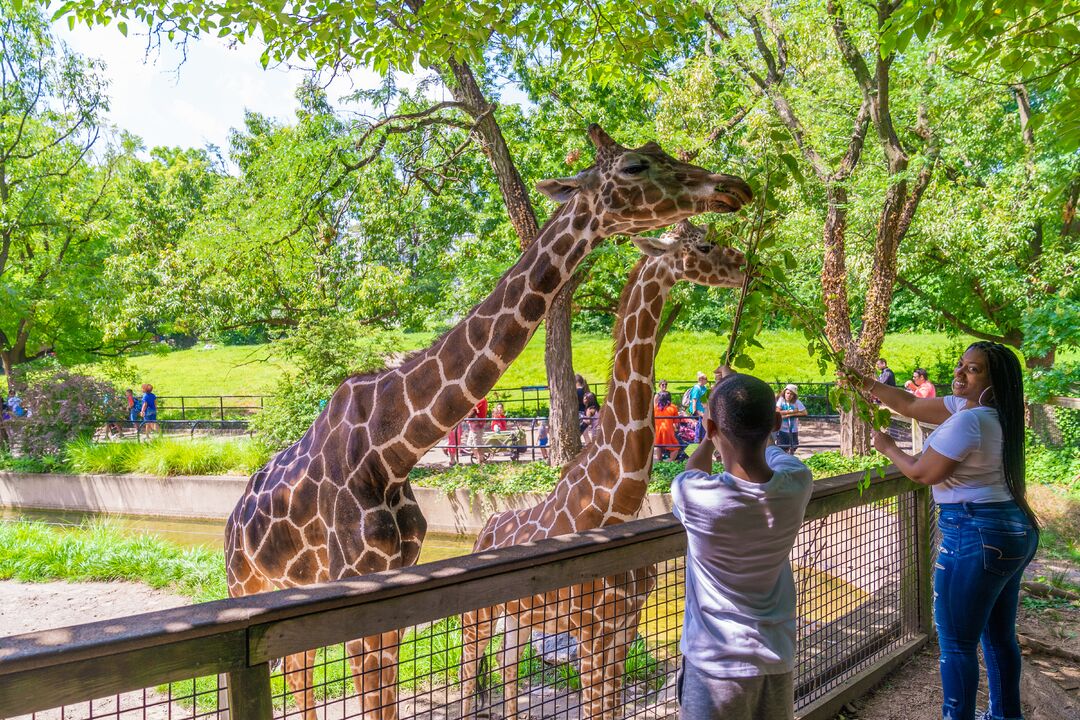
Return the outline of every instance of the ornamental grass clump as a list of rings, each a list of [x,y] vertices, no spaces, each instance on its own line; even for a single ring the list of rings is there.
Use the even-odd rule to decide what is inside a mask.
[[[183,475],[233,474],[248,475],[265,464],[272,452],[259,441],[249,439],[233,440],[222,440],[210,438],[161,438],[145,443],[119,442],[96,443],[84,440],[71,443],[66,449],[67,464],[76,472],[121,474],[136,473],[168,476]]]

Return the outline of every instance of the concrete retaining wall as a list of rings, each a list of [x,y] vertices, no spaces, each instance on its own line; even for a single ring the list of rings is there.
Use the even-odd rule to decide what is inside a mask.
[[[79,475],[0,472],[0,507],[9,508],[40,509],[223,520],[227,517],[246,487],[248,478],[244,476],[185,476],[165,477],[146,475]],[[450,492],[413,486],[414,492],[428,523],[429,531],[468,534],[479,532],[490,514],[508,509],[520,509],[538,503],[545,495],[538,493],[524,493],[507,496],[471,493],[462,489]],[[670,495],[648,495],[639,517],[646,517],[671,512]]]

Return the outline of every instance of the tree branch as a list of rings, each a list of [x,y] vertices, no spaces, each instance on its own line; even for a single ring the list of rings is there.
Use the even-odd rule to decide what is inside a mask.
[[[1005,344],[1008,344],[1008,339],[1003,335],[995,335],[978,330],[967,323],[950,311],[941,306],[938,302],[927,293],[922,290],[912,282],[901,276],[896,279],[901,286],[922,300],[959,330],[978,339]]]

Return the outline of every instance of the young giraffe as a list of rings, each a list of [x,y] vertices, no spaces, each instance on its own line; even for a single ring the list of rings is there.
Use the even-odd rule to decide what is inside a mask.
[[[595,440],[564,468],[558,484],[543,502],[531,508],[492,515],[476,540],[475,553],[628,521],[637,515],[647,490],[653,457],[653,377],[656,338],[664,305],[672,287],[679,279],[714,287],[738,287],[743,283],[743,253],[708,243],[702,230],[685,220],[658,240],[637,237],[634,241],[645,255],[633,269],[620,299],[612,375]],[[583,718],[615,718],[627,649],[635,635],[641,606],[655,584],[655,568],[650,567],[463,615],[462,715],[471,714],[481,658],[500,616],[506,618],[500,662],[504,680],[504,717],[518,716],[517,675],[519,657],[534,628],[549,633],[570,631],[578,640],[581,674]]]
[[[225,549],[229,592],[233,597],[333,580],[416,564],[426,527],[406,477],[411,467],[482,399],[531,338],[554,297],[590,251],[607,236],[652,230],[705,211],[733,212],[751,199],[751,190],[741,178],[712,173],[674,159],[653,142],[632,150],[618,145],[595,123],[588,131],[597,151],[595,164],[574,177],[541,181],[537,189],[563,204],[490,295],[433,346],[412,356],[400,367],[345,380],[306,434],[253,475],[225,527]],[[396,677],[398,630],[347,643],[354,682],[366,720],[394,720],[397,716]],[[315,650],[286,657],[286,681],[306,720],[317,720],[311,679]]]

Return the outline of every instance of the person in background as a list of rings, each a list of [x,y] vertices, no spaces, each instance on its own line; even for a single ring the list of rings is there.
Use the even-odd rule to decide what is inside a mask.
[[[657,400],[654,408],[655,436],[654,442],[657,461],[668,459],[669,455],[673,457],[677,453],[679,445],[675,432],[675,419],[679,413],[678,409],[673,403],[669,392],[663,390],[657,394]]]
[[[21,398],[19,398],[17,394],[13,393],[9,395],[7,402],[8,411],[13,418],[18,418],[25,417],[30,413],[22,404]]]
[[[770,445],[770,437],[781,425],[772,389],[758,378],[740,374],[728,374],[713,387],[705,420],[706,436],[671,484],[673,511],[686,530],[685,605],[681,647],[683,662],[676,686],[681,717],[691,720],[790,720],[794,717],[793,677],[796,643],[796,596],[790,554],[814,485],[810,471],[802,462]],[[712,475],[713,448],[719,449],[725,471]]]
[[[576,392],[578,399],[578,409],[579,415],[583,415],[586,408],[584,400],[585,394],[589,391],[588,386],[584,378],[581,374],[576,374],[575,377]]]
[[[153,392],[153,386],[147,383],[140,386],[143,392],[139,414],[142,418],[142,421],[144,433],[156,432],[158,430],[157,415],[157,397]]]
[[[599,414],[598,405],[587,405],[585,413],[582,422],[582,443],[587,444],[593,440],[599,419]]]
[[[668,381],[666,379],[658,381],[657,385],[657,389],[654,394],[654,398],[653,400],[655,406],[658,403],[659,397],[661,393],[668,392]],[[670,399],[670,393],[669,396]]]
[[[133,428],[138,421],[138,414],[140,405],[134,395],[132,389],[129,388],[125,390],[126,413],[129,421],[132,424]]]
[[[459,461],[459,447],[461,443],[462,435],[462,427],[463,423],[459,423],[451,429],[447,435],[447,446],[444,450],[445,454],[449,457],[449,464],[454,467]]]
[[[488,408],[488,401],[484,396],[470,412],[464,422],[466,426],[465,431],[465,445],[470,448],[475,462],[482,463],[486,460],[483,448],[485,444],[485,438],[484,427],[486,423]]]
[[[537,435],[537,443],[540,449],[541,456],[544,461],[548,461],[549,431],[548,418],[543,418],[540,423]]]
[[[978,341],[967,348],[954,371],[951,396],[941,398],[919,397],[861,376],[862,389],[877,395],[891,410],[924,423],[939,425],[926,440],[924,453],[916,457],[903,452],[888,434],[873,431],[873,447],[891,460],[902,473],[916,483],[931,486],[938,507],[941,544],[934,567],[934,616],[940,650],[944,717],[965,720],[975,719],[979,672],[978,648],[981,642],[988,679],[989,707],[980,719],[1021,719],[1021,655],[1015,625],[1022,577],[1039,544],[1038,521],[1026,499],[1024,390],[1022,370],[1015,354],[1004,345]]]
[[[927,370],[918,367],[913,373],[913,378],[905,383],[904,387],[918,398],[932,398],[936,397],[936,390],[933,383],[929,382]]]
[[[496,404],[492,414],[491,430],[495,432],[505,432],[508,427],[504,405],[502,402]]]
[[[798,418],[808,415],[804,405],[798,398],[798,387],[793,384],[787,384],[776,401],[775,406],[782,419],[780,428],[777,434],[777,446],[789,454],[794,454],[799,445],[798,428]]]
[[[888,367],[888,364],[885,358],[879,358],[876,363],[876,367],[878,371],[877,381],[884,385],[892,387],[896,387],[896,381],[894,372]]]
[[[582,402],[584,410],[579,413],[579,431],[584,437],[587,431],[594,423],[593,418],[599,414],[600,406],[597,397],[592,392],[586,391],[583,396]],[[588,442],[587,437],[582,442]]]
[[[686,414],[695,418],[696,423],[695,436],[693,442],[700,442],[704,437],[704,426],[703,422],[706,409],[706,405],[709,389],[706,373],[698,371],[697,376],[697,383],[684,393],[684,404]]]

